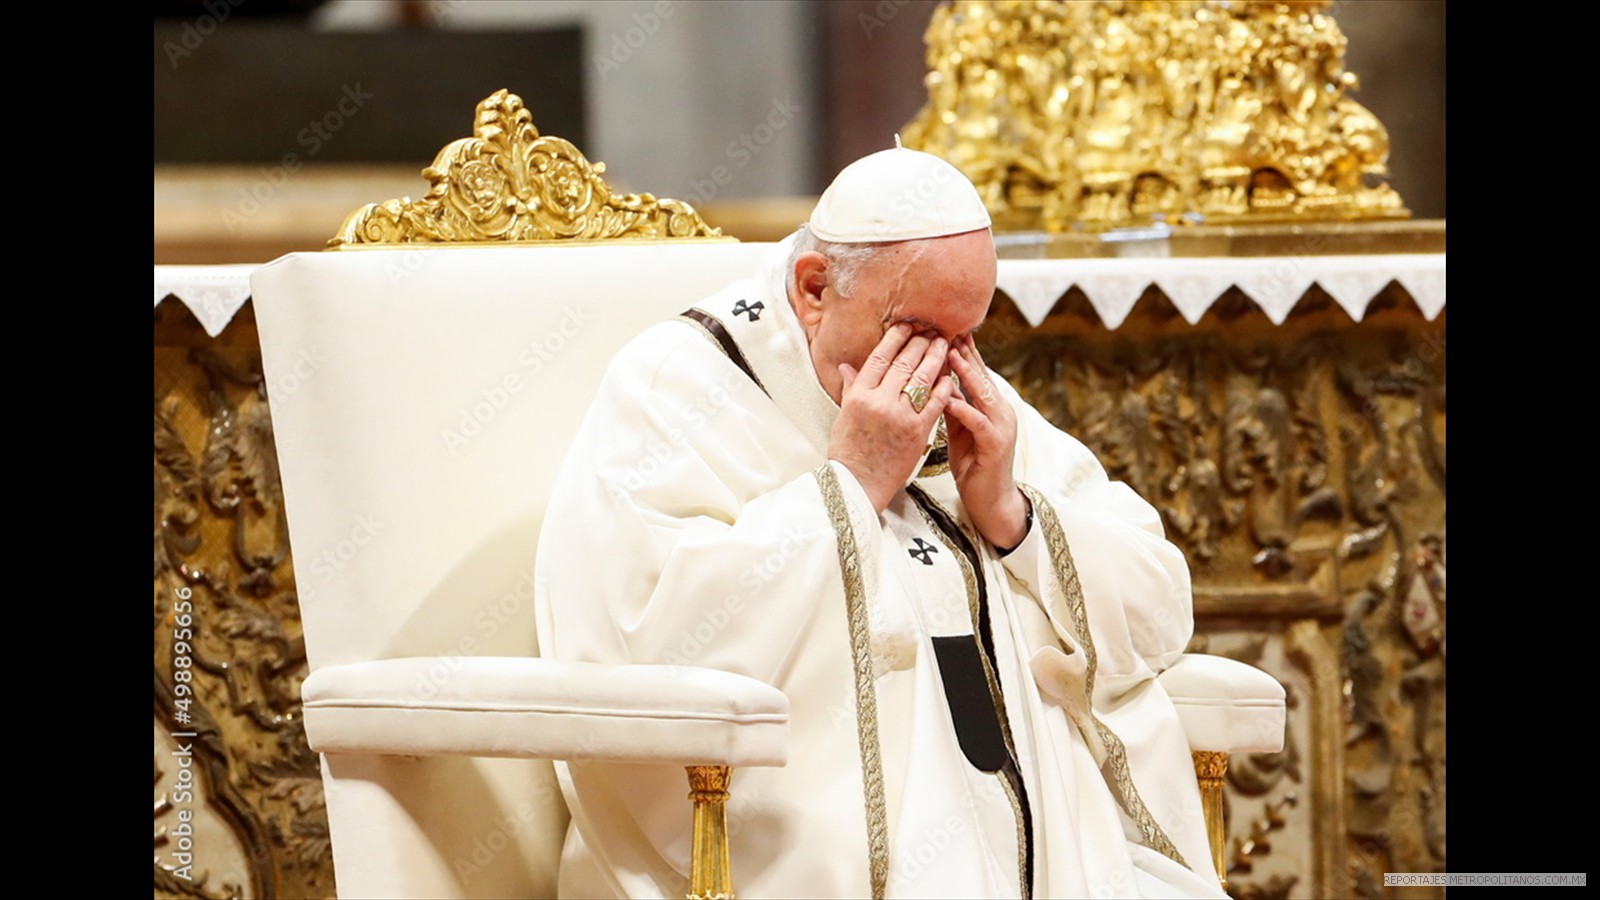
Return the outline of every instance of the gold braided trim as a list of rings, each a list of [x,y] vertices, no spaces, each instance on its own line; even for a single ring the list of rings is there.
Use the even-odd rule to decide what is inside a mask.
[[[863,777],[872,897],[879,900],[885,896],[889,864],[885,787],[883,778],[875,695],[875,676],[871,657],[867,607],[859,557],[847,506],[831,464],[825,462],[814,471],[836,537],[846,600],[854,668],[859,743]]]
[[[1016,841],[1018,849],[1018,872],[1021,897],[1026,900],[1031,897],[1032,886],[1029,882],[1027,871],[1027,851],[1028,837],[1021,805],[1012,785],[1003,772],[994,772],[994,776],[1000,784],[1013,810],[1016,827]]]
[[[1086,607],[1076,567],[1059,521],[1052,506],[1041,493],[1030,485],[1022,484],[1021,488],[1033,503],[1037,518],[1042,527],[1058,583],[1065,598],[1072,628],[1086,657],[1085,706],[1108,755],[1104,765],[1119,796],[1122,806],[1139,828],[1146,845],[1187,868],[1191,868],[1157,822],[1140,796],[1132,779],[1124,742],[1093,713],[1093,691],[1097,665],[1097,654],[1088,624]]]
[[[728,357],[727,350],[712,332],[699,321],[687,315],[681,314],[673,318],[677,321],[686,324],[700,332],[723,356]]]

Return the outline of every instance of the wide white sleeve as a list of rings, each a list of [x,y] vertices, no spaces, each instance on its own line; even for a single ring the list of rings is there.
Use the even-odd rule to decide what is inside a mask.
[[[1073,594],[1081,593],[1082,609],[1095,648],[1098,695],[1140,681],[1174,664],[1189,642],[1193,627],[1191,580],[1183,553],[1165,538],[1158,511],[1123,483],[1112,481],[1088,447],[1050,424],[998,376],[991,374],[1018,414],[1017,480],[1031,487],[1049,509],[1035,506],[1034,524],[1024,542],[1002,560],[1015,582],[1042,604],[1058,629],[1073,629]],[[1075,573],[1081,592],[1066,584]],[[1064,565],[1063,552],[1070,557],[1071,565]]]
[[[538,556],[541,647],[562,659],[707,666],[778,683],[794,652],[830,605],[826,628],[843,619],[838,541],[815,472],[817,465],[832,466],[850,519],[862,524],[878,517],[849,470],[821,460],[813,447],[783,419],[759,388],[702,336],[681,325],[655,327],[624,350],[610,368],[566,461],[543,527]],[[878,528],[861,528],[865,540],[877,540]]]

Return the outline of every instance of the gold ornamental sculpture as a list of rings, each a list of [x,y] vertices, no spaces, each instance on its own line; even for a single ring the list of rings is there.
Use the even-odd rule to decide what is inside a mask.
[[[1409,218],[1399,195],[1384,182],[1389,145],[1386,129],[1371,112],[1348,96],[1358,81],[1343,65],[1346,39],[1326,10],[1330,0],[1094,0],[959,0],[936,9],[926,33],[928,102],[905,130],[905,145],[943,156],[970,177],[1002,230],[1095,230],[1153,221],[1217,223]]]
[[[603,178],[604,163],[590,162],[570,141],[538,132],[521,98],[502,89],[477,104],[473,136],[448,143],[422,173],[432,187],[419,201],[405,198],[366,205],[348,217],[328,246],[331,250],[369,244],[491,242],[522,242],[572,240],[722,238],[721,230],[708,226],[690,204],[647,194],[615,194]]]

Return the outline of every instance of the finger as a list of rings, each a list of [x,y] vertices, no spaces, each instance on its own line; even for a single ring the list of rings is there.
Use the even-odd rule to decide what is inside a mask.
[[[838,368],[842,379],[844,391],[848,391],[857,379],[859,373],[849,363],[841,363]]]
[[[952,378],[936,378],[929,402],[921,414],[931,430],[936,419],[943,414],[948,404],[956,394]]]
[[[942,337],[935,337],[930,343],[925,354],[910,377],[909,384],[937,386],[940,381],[940,375],[946,365],[947,343]]]
[[[963,352],[958,349],[952,348],[948,354],[948,360],[952,369],[961,380],[962,389],[961,393],[968,402],[980,402],[979,397],[984,391],[981,373],[977,370]]]
[[[926,356],[932,341],[925,335],[916,333],[906,342],[879,383],[895,390],[899,390],[910,384],[917,369]]]
[[[979,410],[958,395],[951,397],[944,411],[970,432],[978,443],[982,444],[994,431],[993,423]]]
[[[882,381],[883,377],[912,333],[913,329],[910,323],[898,322],[891,326],[864,363],[858,377],[863,381],[866,388],[876,388]]]
[[[945,412],[946,417],[947,435],[952,442],[958,442],[962,437],[970,434],[969,429],[954,413],[950,405],[959,401],[964,402],[959,388],[953,388],[950,402],[947,406]]]
[[[964,356],[977,374],[977,381],[974,387],[980,396],[979,398],[985,405],[998,398],[993,383],[989,375],[987,367],[978,350],[974,339],[968,334],[961,349]]]
[[[992,415],[999,400],[999,396],[987,371],[980,361],[974,362],[971,355],[954,349],[950,355],[951,367],[961,378],[964,397],[987,415]]]

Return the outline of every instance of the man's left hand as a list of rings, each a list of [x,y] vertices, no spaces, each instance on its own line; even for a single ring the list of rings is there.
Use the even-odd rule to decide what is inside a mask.
[[[945,410],[951,470],[968,513],[983,538],[998,548],[1011,548],[1020,544],[1027,534],[1027,502],[1014,481],[1014,458],[1017,435],[1017,420],[1015,412],[996,389],[970,335],[956,340],[948,352],[950,365],[961,381],[961,390],[952,395]]]

